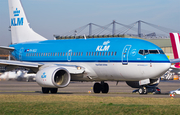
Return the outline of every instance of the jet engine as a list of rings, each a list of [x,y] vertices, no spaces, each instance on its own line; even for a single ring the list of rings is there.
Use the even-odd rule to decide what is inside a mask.
[[[51,67],[47,67],[42,69],[38,71],[36,77],[36,81],[41,87],[56,88],[62,88],[68,86],[70,82],[71,78],[70,74],[68,70],[62,67],[56,66],[49,66]]]
[[[134,88],[141,88],[142,87],[139,83],[139,81],[126,81],[126,84],[131,87]],[[147,87],[154,87],[158,85],[160,81],[160,79],[150,79],[150,83],[145,85]]]

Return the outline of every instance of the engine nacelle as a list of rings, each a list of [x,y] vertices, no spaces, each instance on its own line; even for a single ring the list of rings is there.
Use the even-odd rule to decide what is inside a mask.
[[[126,81],[126,84],[131,87],[134,88],[141,88],[142,87],[139,83],[139,81]],[[149,87],[154,87],[158,85],[160,81],[160,79],[150,79],[150,83],[144,86]]]
[[[49,66],[51,67],[47,67],[42,69],[37,72],[36,78],[36,82],[42,87],[47,87],[62,88],[68,86],[70,82],[71,78],[70,74],[68,70],[64,68],[56,66]]]

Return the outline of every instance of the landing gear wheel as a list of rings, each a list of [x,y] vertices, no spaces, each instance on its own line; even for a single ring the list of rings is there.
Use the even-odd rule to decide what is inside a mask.
[[[95,93],[100,93],[101,89],[101,84],[99,83],[95,83],[93,87],[94,94]]]
[[[45,94],[49,93],[50,88],[49,90],[49,88],[42,87],[42,93],[47,93]]]
[[[147,90],[146,87],[143,87],[144,91],[144,94],[147,94]]]
[[[59,88],[52,88],[51,87],[50,92],[54,94],[57,93],[58,89]]]
[[[139,88],[139,94],[144,94],[144,88],[142,87],[143,88]]]
[[[108,93],[109,89],[109,85],[107,83],[103,83],[105,84],[102,84],[102,93]]]
[[[146,87],[143,87],[139,88],[139,94],[147,94],[147,90]]]

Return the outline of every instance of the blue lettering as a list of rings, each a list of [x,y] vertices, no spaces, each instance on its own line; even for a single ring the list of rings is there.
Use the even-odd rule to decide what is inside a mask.
[[[23,18],[17,18],[17,25],[23,25]]]
[[[23,19],[25,18],[17,18],[17,21],[16,18],[12,18],[11,21],[11,26],[22,26],[23,24]]]
[[[11,21],[11,26],[14,26],[15,20],[15,18],[12,18]]]

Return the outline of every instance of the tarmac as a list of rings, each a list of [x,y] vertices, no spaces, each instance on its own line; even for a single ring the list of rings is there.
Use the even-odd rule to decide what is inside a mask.
[[[119,82],[117,86],[116,83],[117,82],[107,82],[109,85],[109,93],[105,94],[100,93],[98,94],[93,93],[93,82],[71,82],[67,87],[63,88],[59,88],[57,94],[43,94],[41,91],[41,87],[35,82],[31,82],[17,81],[11,80],[13,81],[0,81],[0,95],[5,94],[9,95],[14,94],[33,95],[80,95],[89,96],[108,97],[118,97],[116,96],[125,97],[139,97],[158,98],[170,98],[169,93],[169,91],[175,90],[179,88],[180,88],[180,81],[161,81],[158,86],[161,90],[161,94],[155,94],[149,93],[146,95],[140,95],[137,93],[132,93],[132,91],[136,89],[130,87],[125,83],[127,82]],[[175,95],[174,99],[175,98],[180,98],[180,95]]]

